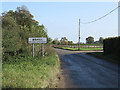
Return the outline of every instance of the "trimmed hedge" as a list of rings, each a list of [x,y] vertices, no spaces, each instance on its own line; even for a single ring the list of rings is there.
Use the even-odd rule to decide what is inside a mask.
[[[113,38],[108,38],[103,41],[103,46],[104,54],[112,54],[116,55],[120,57],[120,37],[115,37]]]

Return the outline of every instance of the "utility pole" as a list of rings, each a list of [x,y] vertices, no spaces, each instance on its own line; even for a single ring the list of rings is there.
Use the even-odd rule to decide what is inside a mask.
[[[120,0],[118,3],[118,8],[119,6],[118,11],[118,36],[120,36]]]
[[[78,45],[78,50],[80,50],[80,18],[79,20],[79,34]]]

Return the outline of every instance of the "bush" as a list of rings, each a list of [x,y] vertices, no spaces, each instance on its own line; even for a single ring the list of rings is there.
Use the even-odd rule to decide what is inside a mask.
[[[120,57],[119,55],[120,49],[120,37],[117,37],[113,38],[108,38],[103,41],[104,54],[112,54],[116,55]]]
[[[13,10],[7,11],[9,12],[2,13],[2,41],[3,39],[2,44],[3,53],[2,56],[3,54],[3,59],[4,61],[8,61],[9,58],[12,57],[16,58],[20,56],[21,57],[31,56],[32,44],[31,46],[28,42],[28,38],[31,37],[47,37],[48,39],[47,31],[45,31],[45,29],[44,25],[39,25],[39,24],[35,19],[34,21],[33,17],[27,9],[24,8],[26,7],[18,7],[16,11],[11,11]]]
[[[45,45],[45,51],[44,52],[45,56],[51,56],[55,54],[55,52],[53,48],[48,45]]]

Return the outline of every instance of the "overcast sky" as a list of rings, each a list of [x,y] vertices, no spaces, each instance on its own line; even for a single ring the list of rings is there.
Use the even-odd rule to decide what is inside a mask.
[[[104,15],[110,11],[118,6],[118,3],[112,2],[6,2],[2,3],[2,12],[12,10],[16,10],[16,8],[22,5],[28,6],[27,7],[30,12],[34,17],[34,19],[38,21],[40,25],[41,24],[42,24],[47,28],[49,37],[50,37],[53,39],[57,38],[60,39],[62,38],[60,37],[67,37],[69,41],[70,40],[75,41],[73,42],[78,42],[78,35],[79,25],[78,20],[80,17],[82,23],[83,22],[87,22],[98,18]],[[99,39],[99,37],[104,37],[104,38],[116,36],[118,35],[118,10],[116,10],[108,16],[102,19],[101,20],[91,24],[85,24],[87,25],[82,24],[80,29],[81,31],[81,42],[85,42],[86,41],[85,39],[89,36],[93,36],[95,39],[95,41]]]

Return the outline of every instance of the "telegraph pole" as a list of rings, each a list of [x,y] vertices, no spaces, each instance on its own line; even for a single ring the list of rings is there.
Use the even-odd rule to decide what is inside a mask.
[[[78,45],[78,50],[80,50],[80,18],[79,20],[79,34]]]
[[[118,11],[118,26],[120,25],[120,0],[118,3],[118,8],[119,6]],[[118,36],[120,36],[120,27],[118,27],[118,31]]]

